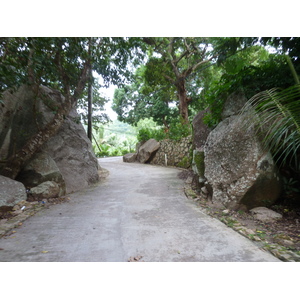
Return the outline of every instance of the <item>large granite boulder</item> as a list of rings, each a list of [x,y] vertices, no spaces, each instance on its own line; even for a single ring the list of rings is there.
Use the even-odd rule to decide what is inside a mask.
[[[275,164],[269,152],[264,150],[257,136],[253,127],[245,129],[244,122],[245,115],[230,116],[224,120],[209,134],[204,149],[205,176],[207,183],[213,190],[212,200],[223,203],[225,207],[233,209],[249,209],[260,206],[268,206],[275,202],[279,197],[281,190],[281,183],[276,168]]]
[[[17,178],[27,186],[32,188],[48,181],[55,182],[59,187],[59,195],[76,191],[86,187],[98,181],[99,177],[98,173],[99,165],[97,159],[93,153],[92,146],[80,121],[80,119],[75,109],[73,109],[56,134],[47,141],[41,148],[24,166]],[[12,153],[22,148],[28,139],[53,120],[55,110],[58,105],[65,101],[63,96],[59,92],[49,88],[41,86],[38,91],[34,91],[29,87],[25,85],[15,91],[9,90],[3,93],[2,98],[3,103],[0,103],[0,114],[4,116],[0,121],[0,160],[4,160]]]
[[[137,155],[137,161],[141,163],[144,163],[149,162],[159,148],[161,144],[154,139],[150,139],[142,145],[139,149]]]
[[[27,195],[25,187],[22,183],[0,175],[0,189],[1,193],[0,200],[0,208],[1,210],[6,209],[11,209],[18,203],[27,199]]]
[[[11,154],[22,148],[27,142],[29,138],[35,134],[41,129],[45,128],[49,122],[53,120],[54,116],[54,112],[57,106],[64,102],[64,98],[59,92],[41,85],[38,91],[34,91],[26,85],[23,85],[15,91],[11,89],[5,91],[2,95],[3,104],[0,104],[0,113],[1,117],[0,122],[0,160],[4,160]]]
[[[83,189],[99,181],[99,163],[93,151],[91,143],[81,123],[78,115],[75,109],[74,109],[65,120],[63,124],[56,134],[56,135],[52,137],[43,145],[42,150],[48,153],[50,157],[54,160],[64,180],[66,188],[66,193],[69,193]]]

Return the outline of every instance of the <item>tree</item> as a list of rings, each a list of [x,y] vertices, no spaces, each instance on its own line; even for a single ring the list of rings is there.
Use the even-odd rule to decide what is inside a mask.
[[[260,38],[255,37],[249,38],[243,38],[214,38],[210,40],[214,50],[212,51],[219,54],[215,64],[209,68],[213,73],[200,95],[202,103],[206,104],[205,108],[209,108],[210,112],[205,116],[205,120],[208,125],[213,126],[217,125],[220,120],[224,102],[230,94],[238,90],[242,90],[247,98],[249,99],[259,92],[277,87],[285,89],[293,84],[293,77],[284,54],[287,50],[294,54],[291,58],[297,72],[300,71],[299,59],[294,55],[298,52],[291,46],[299,47],[299,43],[293,38],[287,38],[287,41],[283,38]],[[278,44],[278,48],[274,47]]]
[[[263,135],[263,142],[266,148],[270,150],[277,161],[284,165],[292,162],[292,166],[296,171],[300,170],[299,158],[300,146],[300,80],[290,56],[286,53],[285,58],[290,69],[291,75],[294,79],[295,84],[284,89],[280,88],[273,88],[259,93],[252,97],[246,104],[243,111],[246,111],[250,117],[248,122],[256,124],[259,134]],[[287,53],[291,51],[286,51]]]
[[[168,83],[175,87],[179,104],[179,113],[182,119],[183,123],[188,123],[188,106],[192,99],[189,95],[187,89],[187,81],[190,79],[191,75],[198,71],[200,67],[204,67],[217,56],[211,55],[209,48],[210,44],[208,38],[178,38],[173,37],[169,38],[144,38],[143,41],[151,46],[150,53],[153,53],[146,65],[145,78],[149,85],[159,89],[163,84]]]
[[[173,114],[177,109],[169,106],[174,100],[172,97],[172,91],[164,89],[149,93],[149,89],[143,80],[142,70],[144,69],[143,66],[136,70],[133,83],[122,88],[116,90],[114,95],[112,108],[118,115],[118,120],[133,125],[137,125],[138,122],[146,118],[151,118],[160,125],[164,125],[167,129]]]
[[[133,58],[133,54],[132,49],[137,49],[138,45],[135,39],[118,38],[75,38],[0,38],[0,93],[10,87],[15,88],[19,85],[23,84],[27,84],[38,93],[41,84],[54,88],[61,92],[66,99],[57,110],[52,122],[43,129],[40,130],[32,137],[28,141],[25,146],[16,153],[7,158],[2,164],[0,174],[11,178],[15,178],[23,165],[43,144],[47,140],[59,129],[64,119],[69,113],[71,109],[81,97],[86,88],[90,71],[93,70],[102,76],[106,85],[110,83],[117,84],[123,83],[130,73],[127,67],[128,60]]]

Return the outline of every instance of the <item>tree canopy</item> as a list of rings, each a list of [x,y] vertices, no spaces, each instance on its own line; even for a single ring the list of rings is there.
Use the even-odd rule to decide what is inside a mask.
[[[118,113],[120,120],[133,124],[143,117],[153,117],[159,124],[163,124],[167,127],[170,122],[177,114],[184,123],[188,123],[190,114],[194,114],[205,106],[206,100],[202,97],[204,89],[209,91],[213,81],[218,82],[225,73],[235,75],[247,66],[252,65],[258,60],[256,52],[261,52],[261,56],[268,51],[261,46],[252,46],[258,42],[258,38],[187,38],[141,38],[147,48],[145,63],[137,69],[134,78],[134,83],[115,93],[113,109]]]
[[[139,40],[134,38],[86,38],[82,37],[36,38],[0,38],[0,93],[9,88],[16,88],[25,83],[37,92],[40,85],[44,85],[54,88],[62,93],[65,98],[65,100],[57,110],[53,121],[31,138],[23,149],[7,158],[1,168],[1,174],[13,178],[17,175],[24,162],[28,160],[41,146],[44,142],[56,132],[64,120],[64,116],[68,115],[71,109],[83,97],[86,90],[90,72],[92,70],[101,76],[105,85],[113,84],[120,85],[124,84],[130,76],[129,62],[131,65],[140,57]]]
[[[143,100],[148,106],[152,99],[152,107],[157,106],[158,99],[161,99],[160,108],[163,108],[165,112],[170,112],[169,104],[175,101],[178,105],[179,114],[183,123],[188,123],[188,105],[192,100],[191,95],[187,89],[187,84],[189,77],[201,67],[207,64],[214,58],[209,49],[209,39],[203,38],[178,38],[172,37],[170,38],[143,38],[142,40],[147,46],[148,59],[142,70],[138,75],[140,79],[140,84],[136,87],[143,96],[139,101],[140,105]],[[153,109],[155,119],[159,110]],[[135,109],[138,113],[140,107],[136,106]]]

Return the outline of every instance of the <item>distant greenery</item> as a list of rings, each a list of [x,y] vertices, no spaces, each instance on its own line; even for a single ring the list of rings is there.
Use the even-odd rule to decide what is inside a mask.
[[[179,140],[191,134],[191,125],[189,124],[185,124],[179,120],[175,119],[170,123],[168,130],[165,129],[165,127],[161,127],[155,126],[154,128],[149,126],[147,127],[142,127],[138,132],[137,138],[139,142],[146,141],[152,138],[157,139],[155,140],[160,141],[164,139]]]
[[[156,122],[151,118],[146,118],[138,122],[136,126],[132,126],[128,124],[116,120],[108,124],[99,124],[98,126],[94,126],[92,146],[97,157],[121,156],[127,153],[132,153],[136,151],[136,144],[139,142],[144,142],[152,138],[156,139],[158,141],[169,138],[173,140],[179,140],[183,137],[187,136],[191,134],[191,129],[189,125],[184,125],[180,122],[174,122],[170,125],[170,129],[166,133],[163,126],[158,126]]]
[[[93,139],[92,143],[94,151],[97,157],[117,156],[121,156],[127,153],[135,152],[135,147],[137,142],[136,133],[136,129],[134,127],[116,120],[108,124],[104,125],[100,125],[95,129],[93,131]]]

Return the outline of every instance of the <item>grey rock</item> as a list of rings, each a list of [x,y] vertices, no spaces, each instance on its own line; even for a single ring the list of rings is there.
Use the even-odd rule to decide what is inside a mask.
[[[48,153],[54,160],[65,182],[66,190],[66,194],[83,189],[99,181],[99,163],[93,151],[91,143],[82,125],[79,120],[79,116],[74,108],[71,112],[55,136],[52,137],[43,145],[42,150]]]
[[[0,145],[2,145],[0,151],[0,159],[6,159],[10,154],[22,148],[27,142],[29,138],[37,133],[39,129],[45,128],[49,122],[53,120],[54,116],[53,112],[57,104],[64,101],[64,97],[58,92],[43,86],[40,87],[38,92],[31,91],[33,90],[24,84],[15,91],[11,90],[8,90],[3,93],[2,98],[3,103],[0,107],[0,115],[4,115],[0,122]]]
[[[205,186],[201,188],[201,192],[205,195],[207,195],[209,193],[206,187]]]
[[[202,151],[195,149],[193,152],[192,169],[194,173],[195,174],[199,177],[198,178],[199,183],[203,183],[207,180],[206,179],[204,176],[205,171],[204,158],[204,151]]]
[[[34,187],[46,181],[55,181],[60,187],[60,193],[70,193],[84,188],[98,181],[99,177],[98,173],[99,167],[98,161],[93,152],[91,143],[87,137],[85,130],[80,122],[80,118],[74,108],[66,118],[61,127],[54,136],[49,139],[41,148],[38,153],[27,162],[17,178],[29,187]],[[0,121],[0,145],[2,145],[0,151],[0,160],[5,160],[9,154],[22,148],[31,136],[37,133],[39,129],[45,128],[53,119],[56,107],[66,100],[59,92],[41,85],[38,91],[33,91],[28,86],[24,85],[15,91],[9,90],[3,93],[3,102],[0,106],[0,113],[3,117]]]
[[[269,205],[275,202],[279,197],[281,190],[281,184],[275,164],[270,154],[264,150],[252,127],[245,128],[244,123],[244,119],[246,115],[230,116],[220,123],[209,135],[204,148],[205,155],[204,159],[205,167],[205,177],[213,190],[212,201],[221,202],[227,207],[233,209],[250,209],[256,207]]]
[[[159,148],[161,144],[154,139],[150,139],[142,145],[139,149],[137,156],[137,161],[141,162],[139,163],[144,163],[148,162],[155,153]]]
[[[44,182],[48,181],[52,181],[57,183],[60,189],[59,194],[60,196],[65,194],[66,192],[65,182],[63,177],[56,163],[50,155],[46,151],[42,151],[37,153],[27,162],[25,166],[17,177],[16,179],[24,184],[28,188],[32,188]]]
[[[0,208],[8,208],[12,209],[16,204],[27,199],[27,196],[25,187],[22,183],[0,175]]]
[[[128,153],[124,155],[123,158],[123,162],[129,162],[127,163],[135,162],[136,160],[137,154],[135,153]]]
[[[54,198],[60,196],[60,189],[59,185],[55,182],[51,181],[46,181],[35,187],[30,190],[31,194],[36,198],[41,198],[39,199],[46,198]]]
[[[200,111],[194,118],[192,123],[193,129],[193,145],[194,149],[202,149],[211,130],[203,121],[203,118],[208,111],[209,110],[203,110],[205,111]]]
[[[224,104],[223,110],[221,116],[223,120],[228,117],[239,114],[247,101],[247,97],[246,99],[244,92],[241,90],[239,90],[229,95]]]
[[[250,211],[253,216],[257,219],[261,221],[268,222],[273,222],[282,218],[282,215],[272,210],[265,207],[256,207],[250,210]]]

